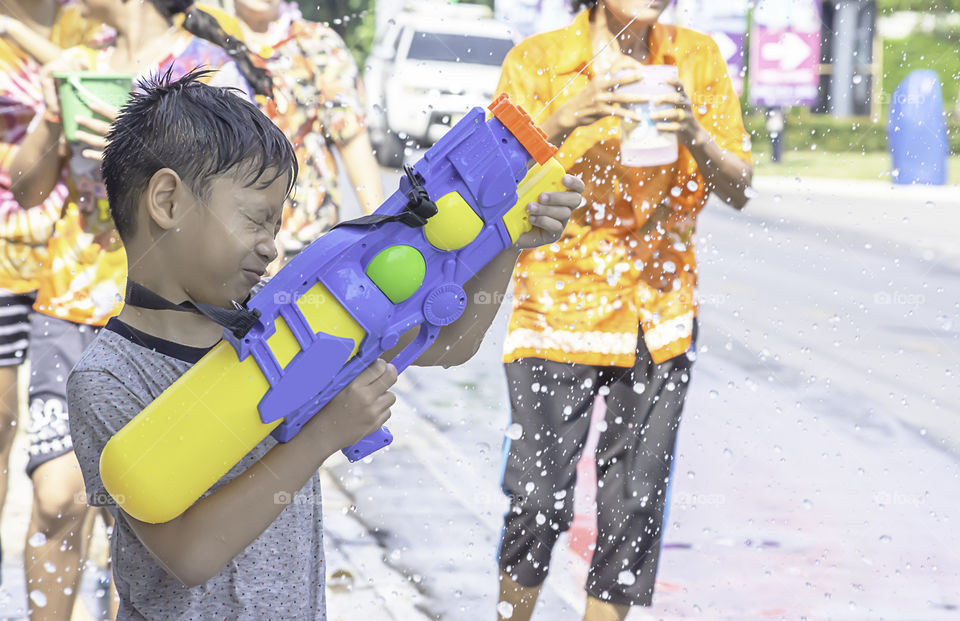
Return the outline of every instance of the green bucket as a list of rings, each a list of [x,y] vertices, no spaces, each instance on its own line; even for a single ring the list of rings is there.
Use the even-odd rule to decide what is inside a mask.
[[[128,99],[133,83],[134,75],[125,73],[107,73],[83,71],[54,72],[53,76],[56,81],[64,131],[67,140],[73,141],[78,127],[76,117],[81,116],[103,120],[108,120],[91,110],[90,103],[102,102],[116,108],[122,107]]]

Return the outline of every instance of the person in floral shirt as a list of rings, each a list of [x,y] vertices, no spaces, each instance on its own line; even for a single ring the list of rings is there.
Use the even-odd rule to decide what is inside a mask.
[[[273,80],[273,99],[258,97],[261,107],[293,143],[300,168],[300,174],[294,191],[286,206],[278,243],[287,260],[338,222],[342,197],[338,184],[338,171],[331,147],[337,148],[365,213],[371,213],[384,201],[379,171],[365,127],[362,89],[356,65],[340,36],[326,25],[305,20],[296,5],[278,0],[236,0],[235,9],[244,30],[244,40],[253,51],[259,53]]]

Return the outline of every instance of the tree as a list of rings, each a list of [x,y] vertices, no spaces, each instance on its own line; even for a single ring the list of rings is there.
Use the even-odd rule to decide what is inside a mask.
[[[881,14],[887,14],[892,12],[905,11],[915,11],[929,13],[954,13],[960,10],[960,0],[877,0],[877,6]]]
[[[376,0],[299,0],[298,2],[305,18],[327,24],[340,34],[362,71],[366,57],[369,53],[373,43],[375,32],[375,18]]]

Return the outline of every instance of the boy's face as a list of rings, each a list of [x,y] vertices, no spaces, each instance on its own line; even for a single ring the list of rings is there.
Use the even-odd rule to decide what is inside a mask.
[[[172,237],[174,247],[169,255],[178,264],[176,277],[193,300],[228,308],[232,299],[241,302],[264,273],[267,267],[277,256],[275,237],[279,230],[282,216],[282,208],[288,191],[288,179],[285,174],[264,188],[260,182],[247,186],[248,179],[241,179],[229,174],[215,178],[210,184],[208,200],[187,212],[179,228]]]

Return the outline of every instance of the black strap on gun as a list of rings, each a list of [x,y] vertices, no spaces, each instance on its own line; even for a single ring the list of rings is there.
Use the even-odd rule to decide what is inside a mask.
[[[171,310],[201,314],[207,317],[216,323],[230,330],[237,339],[243,338],[258,321],[261,314],[257,309],[251,310],[233,300],[234,309],[228,309],[201,303],[185,302],[178,304],[172,302],[133,280],[128,279],[125,297],[125,303],[137,307],[154,310]]]
[[[343,226],[372,226],[389,222],[400,222],[412,228],[423,227],[429,218],[437,214],[438,209],[435,203],[431,201],[423,185],[425,179],[410,166],[404,165],[404,172],[412,187],[411,191],[408,195],[408,202],[404,210],[400,213],[395,215],[379,214],[372,214],[351,220],[340,222],[331,228],[337,228]]]

